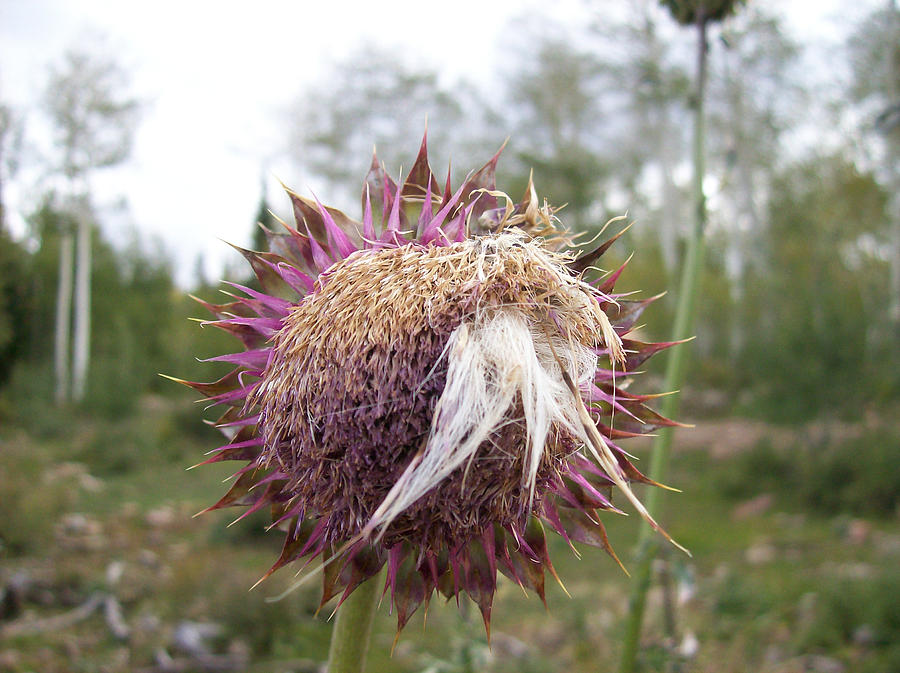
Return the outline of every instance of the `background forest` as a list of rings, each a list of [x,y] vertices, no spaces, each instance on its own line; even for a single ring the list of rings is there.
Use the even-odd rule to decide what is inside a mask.
[[[703,190],[706,200],[705,251],[678,417],[696,427],[677,430],[666,480],[684,492],[666,495],[660,519],[694,555],[691,560],[660,550],[652,569],[637,671],[900,671],[900,184],[900,9],[879,0],[825,52],[795,39],[769,3],[748,3],[707,28]],[[184,472],[219,441],[189,392],[158,375],[213,381],[223,370],[198,360],[235,349],[227,334],[201,329],[190,317],[207,317],[189,294],[211,301],[222,295],[203,254],[185,270],[177,239],[148,234],[128,218],[128,188],[112,201],[94,190],[105,173],[125,164],[151,102],[135,97],[128,69],[108,50],[77,43],[43,73],[41,105],[24,108],[0,99],[0,671],[316,671],[327,656],[329,624],[311,584],[279,602],[266,602],[292,582],[289,570],[248,594],[247,590],[278,555],[280,541],[257,515],[227,529],[234,512],[190,516],[217,499],[227,468]],[[427,121],[432,166],[441,177],[450,163],[455,183],[507,142],[498,167],[498,186],[518,199],[532,171],[538,192],[563,208],[559,217],[588,241],[608,219],[624,214],[635,223],[610,252],[619,263],[634,254],[618,287],[666,295],[642,316],[649,339],[670,339],[687,243],[697,223],[691,180],[697,92],[697,30],[674,20],[667,4],[583,3],[588,20],[574,26],[544,15],[518,16],[504,26],[504,56],[491,76],[456,80],[372,41],[322,65],[314,83],[300,86],[278,132],[281,146],[261,148],[259,210],[235,244],[258,249],[266,244],[258,225],[289,219],[289,201],[266,187],[275,156],[288,185],[315,184],[319,198],[359,217],[359,192],[374,146],[390,171],[411,165]],[[414,617],[392,654],[393,617],[379,614],[371,670],[430,671],[618,671],[627,621],[629,579],[599,551],[587,549],[579,560],[561,543],[554,559],[572,599],[557,586],[548,590],[549,611],[508,583],[498,590],[490,649],[475,611],[432,604],[424,630]],[[633,567],[639,526],[633,517],[607,524],[625,567]],[[215,275],[247,283],[251,272],[235,252]],[[651,443],[638,442],[628,449],[646,459]],[[14,213],[2,198],[11,186],[18,196]],[[665,360],[643,374],[662,381]],[[173,205],[171,228],[189,227]]]

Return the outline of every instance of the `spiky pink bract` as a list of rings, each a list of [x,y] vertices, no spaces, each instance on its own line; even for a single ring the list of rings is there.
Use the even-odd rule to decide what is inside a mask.
[[[273,524],[287,531],[282,553],[266,575],[291,562],[324,559],[322,605],[341,592],[343,598],[387,565],[386,584],[400,629],[436,589],[449,598],[466,592],[479,606],[488,629],[498,570],[544,599],[544,570],[556,575],[547,553],[546,526],[570,542],[602,547],[615,558],[597,511],[612,510],[612,486],[618,484],[637,505],[626,481],[649,482],[615,442],[672,423],[645,405],[650,398],[624,391],[624,376],[669,343],[644,343],[627,336],[649,301],[629,301],[613,292],[622,268],[590,284],[582,276],[618,235],[582,257],[567,252],[569,241],[549,206],[539,203],[532,184],[520,203],[502,202],[495,186],[496,156],[455,190],[441,188],[429,168],[425,140],[406,182],[398,186],[374,159],[364,187],[362,222],[289,191],[296,222],[282,233],[267,231],[270,252],[241,251],[251,265],[263,291],[235,285],[242,295],[223,305],[204,304],[216,317],[208,323],[234,334],[245,350],[212,359],[233,363],[234,371],[212,383],[185,382],[225,409],[216,424],[229,439],[204,462],[244,461],[229,492],[208,510],[234,506],[271,509]]]

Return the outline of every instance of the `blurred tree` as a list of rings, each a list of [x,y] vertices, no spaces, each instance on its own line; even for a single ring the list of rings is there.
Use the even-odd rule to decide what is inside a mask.
[[[118,164],[130,153],[138,109],[137,101],[120,95],[127,82],[126,75],[112,59],[87,52],[74,50],[66,53],[62,63],[51,68],[43,99],[44,107],[54,127],[60,153],[53,166],[66,178],[71,197],[70,207],[77,220],[77,263],[75,267],[75,313],[71,396],[77,401],[84,397],[90,350],[90,318],[91,234],[93,216],[90,200],[89,176],[93,171]],[[61,345],[58,372],[67,370],[64,353],[68,352],[68,321],[67,308],[71,262],[63,257],[71,254],[72,243],[65,240],[72,235],[66,232],[60,250],[59,296],[60,310],[57,320],[57,339]],[[57,382],[57,399],[64,400],[69,396],[67,377],[63,375]]]
[[[91,283],[104,290],[95,294],[91,307],[91,319],[94,326],[92,342],[92,375],[82,403],[89,410],[107,413],[127,412],[142,393],[160,387],[158,372],[175,370],[180,353],[174,344],[173,334],[181,333],[185,315],[180,306],[180,293],[175,289],[169,257],[159,244],[149,245],[133,231],[130,241],[113,247],[101,234],[98,228],[93,228]],[[28,355],[31,379],[40,379],[44,362],[49,360],[54,350],[54,336],[44,328],[52,322],[58,306],[50,289],[59,286],[59,250],[66,240],[64,230],[75,226],[74,219],[64,201],[61,206],[53,195],[47,195],[28,220],[34,238],[40,242],[33,256],[34,300],[28,321]]]
[[[607,82],[602,64],[593,54],[576,46],[574,41],[553,35],[545,22],[541,24],[533,20],[515,27],[520,36],[520,46],[510,52],[515,65],[507,80],[509,105],[502,110],[512,134],[512,148],[518,165],[516,169],[524,192],[524,180],[533,169],[535,183],[550,202],[559,206],[565,204],[566,225],[579,230],[587,228],[589,209],[601,203],[604,181],[611,167],[601,159],[597,120],[601,118],[603,91]]]
[[[17,171],[23,134],[23,126],[22,121],[15,112],[12,107],[0,101],[0,231],[4,231],[7,225],[4,192],[7,180]]]
[[[98,375],[88,392],[86,400],[97,410],[109,412],[128,411],[142,393],[152,390],[167,390],[169,385],[158,376],[159,372],[172,371],[178,366],[172,355],[173,348],[171,342],[176,320],[184,318],[175,311],[179,293],[174,284],[170,256],[158,241],[142,239],[136,230],[132,229],[127,245],[112,246],[96,234],[94,241],[97,259],[93,273],[93,282],[104,289],[95,299],[92,309],[98,328],[93,347]]]
[[[45,326],[53,324],[59,302],[54,296],[53,289],[59,286],[59,273],[60,245],[67,238],[64,231],[74,225],[71,216],[57,205],[55,195],[51,193],[44,196],[35,211],[27,217],[30,237],[39,243],[32,257],[36,300],[32,314],[29,319],[29,338],[28,357],[37,360],[46,357],[54,356],[54,363],[60,354],[54,354],[55,332],[51,333]]]
[[[887,233],[885,210],[888,195],[871,173],[863,172],[843,157],[819,157],[788,167],[777,176],[766,214],[769,225],[762,242],[771,265],[753,270],[748,286],[747,309],[756,327],[747,340],[742,370],[749,378],[747,385],[763,403],[769,416],[781,421],[797,422],[827,411],[844,415],[858,415],[863,403],[883,396],[898,384],[896,343],[884,343],[872,321],[880,317],[889,299],[888,283],[889,271],[883,251]]]
[[[202,252],[196,254],[194,263],[193,282],[194,287],[205,287],[209,285],[209,281],[206,274],[206,267],[205,258]]]
[[[767,226],[764,211],[768,198],[773,171],[781,161],[784,131],[790,129],[807,102],[805,92],[793,74],[800,48],[782,31],[777,19],[754,7],[735,16],[722,31],[719,50],[711,76],[709,98],[710,164],[719,179],[713,225],[724,233],[724,272],[731,294],[731,330],[715,329],[723,320],[722,305],[697,317],[705,322],[703,333],[717,339],[725,339],[720,351],[733,357],[739,352],[747,335],[753,331],[742,312],[748,266],[767,265],[759,242]]]
[[[692,160],[693,170],[693,187],[692,191],[693,221],[692,232],[688,239],[678,291],[673,340],[687,339],[692,336],[700,278],[703,265],[707,219],[707,203],[704,185],[706,178],[706,115],[705,110],[708,67],[707,62],[709,24],[722,20],[737,9],[741,0],[661,0],[681,25],[691,25],[696,28],[697,38],[695,89],[691,101],[694,115]],[[645,524],[641,529],[639,556],[639,566],[635,573],[620,667],[622,673],[631,673],[635,668],[652,561],[655,556],[656,544],[651,542],[652,529]],[[655,481],[664,482],[673,428],[661,428],[655,442],[648,475]],[[682,347],[668,354],[665,389],[676,390],[681,388],[686,368],[686,348]],[[674,418],[678,411],[678,396],[668,396],[663,403],[660,411],[665,417]],[[646,506],[652,517],[657,511],[660,491],[651,490],[646,497]]]
[[[17,359],[25,353],[27,345],[28,322],[33,294],[31,279],[31,263],[30,256],[23,246],[13,240],[4,229],[0,226],[0,386],[6,383]]]
[[[900,46],[897,35],[900,30],[898,23],[898,8],[896,0],[884,0],[885,4],[871,12],[851,34],[848,40],[848,48],[853,77],[849,92],[854,99],[865,104],[870,114],[867,121],[870,125],[875,123],[888,124],[892,135],[900,136],[900,102],[897,98],[900,87]]]
[[[367,45],[334,65],[323,82],[303,92],[298,102],[292,145],[298,165],[313,175],[326,180],[331,191],[330,200],[350,204],[358,198],[361,181],[370,165],[373,147],[377,148],[380,159],[395,176],[403,161],[409,169],[418,146],[414,138],[424,132],[427,119],[429,128],[429,154],[433,159],[448,161],[451,146],[455,157],[466,156],[474,149],[483,157],[483,143],[471,142],[481,137],[479,129],[491,115],[471,86],[462,82],[450,89],[442,85],[436,72],[423,67],[411,67],[391,51]]]
[[[71,331],[72,309],[74,234],[78,223],[71,217],[57,217],[59,238],[59,259],[56,308],[55,321],[55,374],[56,378],[55,397],[57,404],[65,404],[71,397],[70,335]],[[87,323],[82,319],[82,325]]]
[[[604,95],[612,100],[608,105],[613,113],[603,120],[605,125],[614,129],[614,137],[606,144],[605,153],[614,157],[615,167],[611,176],[617,189],[627,194],[626,201],[629,214],[642,224],[632,235],[641,240],[641,249],[658,248],[663,265],[660,270],[659,286],[668,287],[678,268],[680,242],[686,232],[684,224],[688,219],[686,193],[676,184],[675,171],[688,153],[690,118],[687,102],[690,91],[690,76],[678,42],[659,28],[666,18],[654,3],[626,3],[627,12],[620,21],[613,21],[605,10],[598,13],[593,27],[595,40],[600,46],[594,50],[610,74],[611,82]]]
[[[14,361],[24,352],[28,308],[31,294],[30,281],[30,257],[24,247],[14,241],[7,229],[5,203],[3,190],[8,177],[15,173],[22,136],[22,125],[11,107],[0,101],[0,387],[8,380]]]
[[[892,226],[889,246],[891,271],[890,285],[891,293],[888,314],[893,324],[895,338],[900,338],[900,11],[896,0],[887,0],[886,5],[872,12],[851,35],[848,44],[853,76],[850,94],[861,108],[859,115],[868,131],[876,131],[882,140],[880,150],[882,155],[880,177],[892,195],[889,210]]]
[[[278,230],[276,218],[273,215],[269,204],[267,190],[265,173],[260,178],[260,200],[252,232],[251,246],[254,251],[264,251],[268,249],[268,244],[263,227],[273,231]]]

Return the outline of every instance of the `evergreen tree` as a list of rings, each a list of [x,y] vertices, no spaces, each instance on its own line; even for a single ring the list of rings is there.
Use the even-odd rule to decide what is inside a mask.
[[[27,348],[29,321],[33,298],[33,289],[30,256],[24,248],[10,237],[4,229],[0,226],[0,386],[6,383],[17,360],[25,354]]]
[[[251,246],[254,251],[264,251],[268,250],[268,245],[265,233],[263,227],[271,231],[277,231],[278,225],[276,218],[273,215],[269,203],[265,175],[262,175],[260,183],[261,194],[254,225],[252,232],[252,239]]]

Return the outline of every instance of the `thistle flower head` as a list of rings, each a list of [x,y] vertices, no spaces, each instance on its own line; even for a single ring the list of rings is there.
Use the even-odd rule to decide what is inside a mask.
[[[387,564],[386,582],[400,627],[437,590],[449,598],[466,592],[479,606],[488,629],[498,570],[544,598],[544,570],[556,575],[548,555],[544,530],[551,528],[569,541],[602,547],[615,558],[596,512],[611,509],[614,485],[655,525],[630,490],[629,481],[650,482],[631,463],[617,441],[670,423],[644,404],[651,398],[624,391],[624,378],[652,354],[672,344],[639,342],[628,335],[648,300],[633,302],[613,293],[621,269],[589,283],[583,275],[615,238],[577,257],[552,208],[539,202],[532,183],[518,204],[496,190],[494,174],[499,154],[452,192],[449,181],[442,190],[429,167],[425,140],[406,181],[397,185],[375,159],[364,184],[362,221],[289,191],[297,225],[267,233],[270,252],[241,251],[253,267],[263,291],[235,285],[241,295],[222,305],[205,304],[216,318],[209,322],[241,340],[244,351],[212,358],[234,364],[234,371],[213,383],[184,382],[226,409],[216,423],[229,439],[204,462],[243,461],[229,492],[210,509],[239,505],[251,512],[269,506],[274,524],[287,532],[282,553],[266,576],[285,564],[322,557],[323,605],[340,592],[343,598]]]

